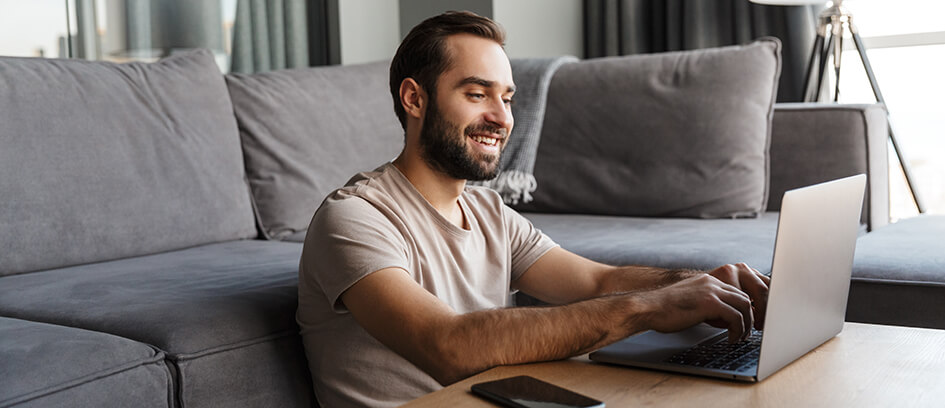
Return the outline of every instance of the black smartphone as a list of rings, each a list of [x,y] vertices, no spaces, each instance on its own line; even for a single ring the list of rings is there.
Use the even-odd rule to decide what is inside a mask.
[[[574,392],[529,376],[517,376],[504,379],[480,383],[472,385],[471,389],[473,393],[508,407],[523,408],[545,408],[549,407],[564,408],[590,408],[605,407],[605,403]]]

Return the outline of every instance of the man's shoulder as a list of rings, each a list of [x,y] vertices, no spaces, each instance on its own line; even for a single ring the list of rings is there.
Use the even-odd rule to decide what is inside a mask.
[[[346,186],[335,191],[326,198],[315,212],[316,219],[321,218],[335,218],[340,215],[349,214],[347,213],[355,214],[362,213],[370,210],[374,208],[369,201],[364,198],[362,192],[359,192],[357,188]]]
[[[366,240],[372,237],[392,242],[403,242],[402,234],[398,228],[400,224],[397,220],[396,210],[391,208],[390,204],[366,197],[362,189],[353,189],[346,187],[337,191],[325,199],[315,213],[309,226],[305,241],[305,247],[324,248],[331,247],[331,243],[336,243],[340,240],[353,242]]]
[[[378,206],[382,206],[391,201],[389,189],[390,179],[388,165],[384,165],[372,171],[357,173],[347,182],[345,186],[335,190],[326,197],[316,211],[313,222],[336,222],[355,217],[370,217],[374,215],[381,215]]]
[[[343,187],[337,189],[328,196],[330,198],[337,195],[344,197],[362,194],[373,189],[384,189],[384,185],[392,183],[391,172],[392,163],[386,163],[371,171],[360,172],[354,175],[347,181]]]
[[[371,202],[375,200],[379,197],[383,197],[391,195],[392,184],[396,183],[396,181],[391,173],[391,164],[387,163],[371,171],[361,172],[354,175],[346,182],[344,186],[333,191],[327,196],[319,209],[326,206],[334,206],[348,207],[362,205],[364,201]]]

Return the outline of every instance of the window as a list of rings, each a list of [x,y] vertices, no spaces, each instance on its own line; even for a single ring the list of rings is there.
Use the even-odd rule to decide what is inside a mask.
[[[871,65],[886,102],[899,145],[911,168],[914,186],[929,213],[945,213],[945,114],[945,77],[945,3],[938,0],[854,0],[843,2],[853,15],[853,22],[864,40]],[[848,103],[867,103],[875,101],[870,85],[852,40],[845,37],[841,65],[839,102]],[[909,217],[917,214],[895,154],[890,145],[890,173],[891,215],[894,220]]]
[[[53,0],[35,0],[26,2],[19,0],[0,0],[0,55],[27,57],[36,57],[63,58],[67,57],[66,50],[67,14],[65,1]]]
[[[132,61],[153,61],[172,53],[191,48],[208,48],[215,54],[217,62],[223,72],[228,72],[230,60],[232,32],[237,0],[192,1],[186,0],[142,1],[87,0],[0,0],[0,55],[35,57],[76,58],[121,62]]]
[[[271,1],[237,0],[0,0],[0,55],[13,56],[75,58],[121,62],[132,61],[152,61],[182,51],[198,48],[208,49],[213,53],[222,72],[236,71],[245,73],[326,64],[337,61],[337,24],[331,14],[337,10],[336,0],[289,0]],[[316,28],[309,31],[309,18]]]

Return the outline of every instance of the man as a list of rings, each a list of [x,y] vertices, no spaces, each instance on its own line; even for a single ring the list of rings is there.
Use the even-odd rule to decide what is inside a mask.
[[[407,35],[392,61],[390,81],[395,110],[405,130],[405,146],[398,158],[372,172],[356,175],[345,187],[332,193],[316,212],[308,232],[300,265],[300,295],[298,316],[317,396],[324,406],[394,406],[494,366],[565,358],[585,353],[643,330],[676,331],[706,321],[730,329],[730,340],[736,340],[762,324],[768,279],[744,264],[728,265],[706,272],[633,266],[613,267],[593,262],[560,248],[486,188],[466,186],[466,181],[495,178],[500,155],[514,126],[510,106],[515,89],[509,61],[503,49],[504,33],[494,21],[468,13],[448,13],[424,21]],[[510,290],[519,290],[558,306],[539,308],[507,308]]]

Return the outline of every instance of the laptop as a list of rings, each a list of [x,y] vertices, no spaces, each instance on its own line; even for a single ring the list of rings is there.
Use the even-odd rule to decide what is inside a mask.
[[[598,362],[752,382],[760,381],[839,334],[843,326],[866,180],[866,175],[860,174],[849,177],[788,191],[784,194],[778,223],[764,331],[753,331],[748,340],[733,344],[728,343],[726,330],[703,324],[675,333],[642,332],[589,354],[590,359]]]

